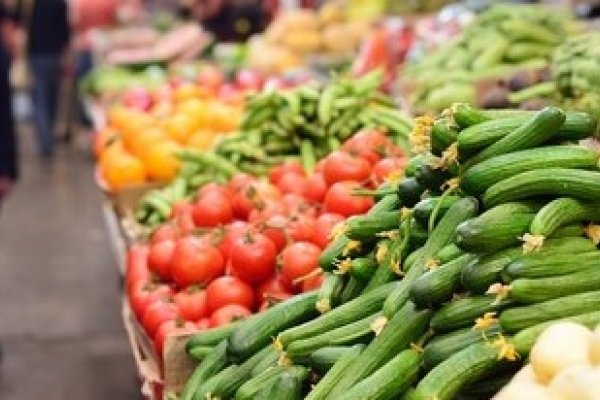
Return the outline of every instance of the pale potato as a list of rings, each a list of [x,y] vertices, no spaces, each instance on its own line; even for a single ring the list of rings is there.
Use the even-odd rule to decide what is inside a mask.
[[[587,365],[574,365],[560,371],[548,385],[548,391],[553,395],[556,400],[600,400],[600,370]]]

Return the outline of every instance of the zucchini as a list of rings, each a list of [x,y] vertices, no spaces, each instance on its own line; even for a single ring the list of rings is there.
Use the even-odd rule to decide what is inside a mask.
[[[236,329],[232,333],[229,339],[228,346],[229,353],[238,358],[243,360],[255,353],[260,349],[268,345],[275,336],[286,328],[296,325],[312,318],[318,314],[315,305],[317,298],[317,292],[308,292],[310,293],[301,294],[279,303],[257,315],[251,317],[246,320]]]
[[[372,215],[355,216],[348,219],[345,224],[346,224],[347,229],[345,234],[351,239],[365,241],[372,240],[380,233],[398,229],[400,225],[400,213],[397,211],[388,211],[374,216]]]
[[[477,200],[473,198],[468,197],[461,199],[452,205],[439,223],[434,229],[424,245],[423,249],[398,286],[385,301],[383,308],[384,315],[389,318],[402,308],[408,299],[410,287],[414,281],[425,272],[425,265],[429,258],[430,258],[442,248],[451,242],[455,234],[455,230],[458,225],[476,214],[478,206]]]
[[[235,394],[235,400],[252,400],[263,388],[271,386],[284,371],[284,368],[279,366],[270,366],[242,384],[237,390]]]
[[[430,323],[431,328],[437,332],[449,332],[458,329],[471,326],[475,323],[476,319],[489,312],[497,312],[507,308],[515,304],[510,300],[506,299],[498,301],[495,296],[489,296],[477,296],[462,298],[451,302],[441,307],[433,316]]]
[[[423,354],[423,362],[425,370],[430,370],[456,353],[472,344],[480,342],[487,338],[491,338],[501,332],[500,325],[496,323],[484,330],[475,330],[471,327],[462,329],[436,337],[425,346]]]
[[[597,267],[600,262],[600,252],[594,249],[593,251],[574,253],[531,253],[518,258],[506,266],[504,274],[508,279],[513,280],[521,278],[543,278],[548,277],[561,276],[591,269]]]
[[[457,394],[466,387],[479,380],[501,369],[510,362],[502,360],[498,358],[498,349],[493,347],[488,343],[475,343],[456,353],[432,369],[418,384],[414,392],[411,393],[410,400],[450,400],[455,399]]]
[[[218,344],[223,340],[228,338],[233,331],[239,326],[242,321],[236,321],[219,327],[201,331],[191,336],[186,345],[186,351],[189,353],[191,349],[197,346],[214,346]]]
[[[413,207],[417,202],[421,200],[421,197],[426,188],[422,186],[419,182],[418,183],[415,177],[403,179],[399,184],[397,190],[398,194],[398,198],[400,199],[402,205],[406,207]]]
[[[587,203],[568,197],[562,197],[552,201],[539,210],[531,224],[529,232],[533,235],[540,235],[545,237],[550,236],[556,230],[561,227],[570,223],[596,220],[600,218],[600,205]]]
[[[546,107],[537,113],[517,129],[509,133],[496,142],[481,151],[464,163],[464,170],[467,170],[477,164],[493,157],[537,146],[552,138],[563,124],[565,120],[565,115],[563,111],[555,107]]]
[[[328,312],[334,307],[338,305],[345,283],[345,277],[339,274],[328,272],[325,275],[324,280],[317,294],[317,301],[315,305],[318,311],[322,313]]]
[[[388,362],[400,351],[406,349],[409,345],[417,340],[426,332],[431,314],[430,310],[425,310],[417,311],[412,303],[408,303],[392,317],[387,323],[381,332],[365,349],[348,369],[346,373],[331,392],[330,397],[334,399],[339,398],[351,387],[361,380],[368,376]]]
[[[415,280],[410,289],[410,298],[418,307],[430,307],[438,305],[451,299],[454,293],[458,292],[461,286],[461,274],[463,269],[467,265],[475,260],[476,256],[472,254],[465,254],[449,262],[441,265],[427,272]]]
[[[286,353],[293,359],[312,353],[321,348],[334,346],[355,344],[362,341],[367,340],[372,337],[374,333],[372,327],[372,323],[382,315],[379,312],[362,319],[312,337],[295,341],[288,344],[285,348]]]
[[[389,400],[394,399],[405,392],[417,379],[422,356],[419,352],[413,349],[409,349],[401,352],[372,374],[359,382],[354,386],[344,393],[343,398],[350,400]]]
[[[564,168],[598,170],[599,153],[594,150],[580,146],[571,145],[569,146],[550,146],[518,151],[493,157],[474,166],[468,170],[462,175],[460,183],[461,187],[464,191],[473,195],[479,195],[483,193],[490,187],[496,183],[520,173],[545,168],[557,167]]]
[[[418,202],[413,209],[413,215],[416,220],[423,224],[428,225],[430,217],[435,208],[437,207],[437,214],[436,223],[446,213],[450,206],[461,198],[458,196],[450,195],[448,196],[435,196],[424,199]],[[437,205],[441,200],[441,204]]]
[[[305,368],[301,366],[293,366],[279,375],[273,384],[266,398],[270,400],[300,400],[303,398],[302,393],[302,388],[304,381],[309,377],[309,371]]]
[[[464,251],[457,246],[453,243],[444,247],[439,251],[435,254],[434,258],[439,264],[443,264],[453,260],[464,254]]]
[[[196,368],[186,383],[179,400],[192,400],[199,386],[227,365],[227,344],[226,340],[223,340],[212,349],[212,350]]]
[[[595,201],[600,197],[600,172],[558,168],[543,169],[524,172],[496,183],[487,189],[483,197],[483,201],[486,207],[491,207],[509,201],[513,201],[534,196],[569,196],[580,199]]]
[[[300,325],[289,328],[278,335],[278,340],[284,347],[288,344],[294,341],[314,336],[361,319],[381,310],[381,307],[386,297],[400,284],[396,282],[391,282],[375,289],[347,303],[343,304],[327,313],[320,316],[313,320]]]
[[[592,291],[563,297],[539,303],[507,309],[500,314],[499,320],[503,330],[510,333],[516,332],[544,322],[599,310],[600,308],[600,291]]]
[[[321,400],[326,399],[332,389],[344,375],[349,367],[353,364],[365,347],[364,345],[356,345],[349,348],[344,348],[344,353],[338,358],[336,360],[332,367],[325,373],[317,371],[323,375],[324,375],[321,379],[312,389],[305,398],[305,400]],[[311,355],[311,360],[317,352],[323,352],[328,348],[324,348]]]
[[[557,276],[535,279],[529,279],[525,278],[515,280],[510,283],[510,290],[509,297],[513,300],[523,303],[536,303],[570,295],[591,291],[600,288],[600,270],[596,262],[596,266],[579,272],[562,276]]]
[[[346,303],[360,295],[364,289],[367,283],[364,280],[351,276],[347,282],[341,295],[340,299],[340,303],[342,304]]]

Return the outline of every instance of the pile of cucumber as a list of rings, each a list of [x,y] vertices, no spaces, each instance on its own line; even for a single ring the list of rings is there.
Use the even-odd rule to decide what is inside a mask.
[[[302,294],[236,324],[195,334],[188,343],[188,353],[201,360],[180,399],[392,399],[417,400],[490,399],[521,365],[538,335],[550,322],[567,318],[591,327],[600,323],[600,252],[597,248],[600,227],[591,223],[600,220],[600,185],[599,152],[576,145],[579,140],[595,135],[597,122],[591,115],[549,107],[538,112],[481,110],[459,103],[436,118],[416,121],[415,143],[426,143],[425,152],[411,158],[404,179],[383,185],[374,192],[379,200],[368,214],[347,219],[321,257],[320,264],[327,277],[319,291]]]
[[[473,82],[484,79],[508,76],[520,69],[537,69],[546,67],[555,47],[563,42],[571,31],[576,30],[576,25],[568,12],[538,5],[511,5],[494,5],[474,19],[459,37],[450,43],[445,44],[421,60],[406,67],[405,78],[415,89],[412,101],[418,111],[425,112],[433,110],[440,111],[455,102],[464,102],[475,103],[475,89]]]

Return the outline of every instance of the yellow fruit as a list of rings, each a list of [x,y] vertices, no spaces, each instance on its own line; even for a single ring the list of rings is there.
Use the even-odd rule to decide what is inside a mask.
[[[143,163],[137,158],[128,153],[118,146],[116,146],[106,151],[102,155],[99,165],[101,174],[104,180],[112,190],[118,191],[128,186],[139,185],[143,184],[146,180],[146,176]]]
[[[187,146],[193,149],[202,150],[207,150],[211,148],[215,142],[217,138],[216,134],[210,131],[198,131],[190,137],[187,143]]]
[[[146,153],[143,160],[148,175],[151,179],[159,181],[171,181],[176,175],[180,166],[180,162],[175,155],[182,147],[173,141],[164,141],[154,144]]]

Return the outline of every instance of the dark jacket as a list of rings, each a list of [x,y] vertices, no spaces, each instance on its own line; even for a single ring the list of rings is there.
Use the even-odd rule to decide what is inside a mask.
[[[4,40],[0,40],[0,176],[9,177],[13,179],[17,179],[18,171],[16,137],[11,105],[12,95],[9,80],[10,59],[8,49],[6,48]],[[0,24],[6,23],[8,16],[5,9],[0,6]]]
[[[68,16],[68,7],[65,0],[20,0],[20,5],[17,12],[17,18],[21,24],[27,28],[28,32],[28,53],[31,55],[58,55],[65,49],[69,41],[71,32]],[[27,2],[32,2],[33,8],[26,6]]]

